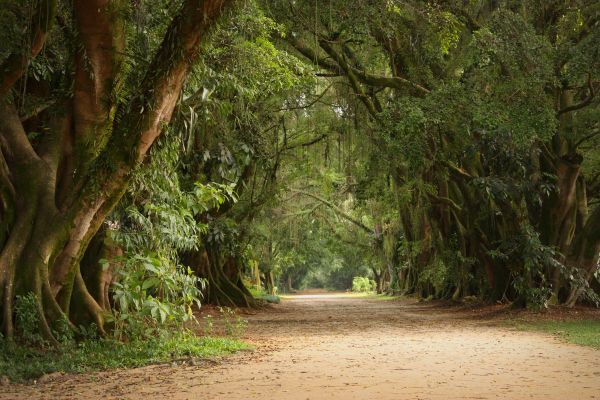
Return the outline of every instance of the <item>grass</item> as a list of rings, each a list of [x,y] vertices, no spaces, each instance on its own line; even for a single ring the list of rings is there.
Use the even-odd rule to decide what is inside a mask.
[[[257,299],[263,300],[269,303],[276,303],[276,304],[280,303],[280,297],[276,295],[272,295],[268,293],[263,289],[262,288],[258,289],[253,285],[247,284],[246,286],[254,298]]]
[[[54,372],[78,373],[119,368],[131,368],[183,358],[209,358],[225,355],[240,350],[249,349],[248,345],[236,339],[220,337],[199,337],[187,332],[180,332],[166,336],[124,343],[119,341],[102,339],[98,340],[88,340],[78,343],[54,349],[48,349],[44,350],[21,346],[0,340],[0,376],[5,376],[14,382],[21,382]]]
[[[524,330],[544,332],[556,335],[571,343],[600,349],[600,320],[581,320],[579,321],[551,321],[529,322],[519,323],[517,327]]]
[[[386,301],[397,300],[402,298],[402,296],[395,296],[384,294],[379,294],[372,292],[368,292],[370,293],[363,293],[361,297],[363,297],[374,300],[381,301]]]
[[[372,291],[370,292],[348,292],[344,294],[344,296],[351,297],[357,297],[380,301],[386,301],[397,300],[402,298],[402,296],[395,296],[384,294],[377,294],[376,292]]]

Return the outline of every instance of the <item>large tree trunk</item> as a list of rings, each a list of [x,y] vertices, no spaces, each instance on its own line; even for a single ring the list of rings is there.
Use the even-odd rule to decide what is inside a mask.
[[[571,256],[569,257],[570,264],[578,268],[584,279],[589,282],[594,277],[594,273],[598,270],[600,259],[600,207],[597,207],[588,219],[582,230],[575,240]],[[568,298],[565,303],[569,306],[574,306],[585,288],[577,284],[572,287]]]
[[[234,257],[226,257],[225,262],[222,262],[222,258],[217,251],[208,248],[186,253],[182,256],[184,260],[192,269],[196,275],[206,280],[207,285],[204,293],[205,299],[208,303],[221,306],[234,307],[251,307],[255,306],[255,301],[251,294],[243,283],[238,263]]]
[[[103,308],[108,306],[105,298],[96,299],[90,294],[80,270],[80,262],[91,240],[126,189],[133,170],[140,165],[149,149],[169,121],[192,63],[197,59],[201,42],[228,0],[186,0],[167,30],[163,42],[149,65],[144,78],[129,101],[117,103],[117,81],[124,81],[120,59],[124,45],[123,14],[108,0],[75,1],[73,13],[81,47],[75,57],[75,67],[73,101],[65,99],[44,116],[44,136],[36,142],[30,141],[16,106],[7,94],[19,79],[26,79],[28,60],[1,66],[0,77],[0,164],[2,215],[14,213],[8,235],[4,238],[0,252],[0,286],[3,333],[9,338],[13,337],[14,300],[17,294],[35,293],[41,332],[53,342],[52,323],[61,318],[69,320],[75,313],[81,318],[82,309],[103,330]],[[49,26],[54,17],[55,1],[39,1],[31,36],[33,57],[41,48]],[[84,275],[93,275],[89,270]]]
[[[91,295],[98,303],[103,310],[110,310],[112,305],[110,297],[110,288],[112,284],[118,280],[118,273],[121,266],[121,259],[124,254],[123,250],[110,238],[108,229],[103,226],[93,238],[86,250],[83,258],[80,263],[82,276],[86,285]]]

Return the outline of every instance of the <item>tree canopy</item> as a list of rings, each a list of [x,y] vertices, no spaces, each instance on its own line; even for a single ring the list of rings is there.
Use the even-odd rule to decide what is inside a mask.
[[[600,7],[595,1],[439,1],[359,0],[349,6],[348,1],[104,0],[2,0],[0,60],[0,298],[3,335],[13,338],[18,314],[14,300],[32,293],[44,338],[55,342],[57,322],[65,321],[71,330],[94,321],[101,334],[135,335],[148,324],[179,323],[193,317],[192,306],[201,299],[226,306],[256,306],[259,302],[249,290],[255,285],[271,292],[314,286],[349,289],[355,276],[376,280],[376,291],[459,300],[467,296],[533,307],[582,301],[598,303],[600,238]]]

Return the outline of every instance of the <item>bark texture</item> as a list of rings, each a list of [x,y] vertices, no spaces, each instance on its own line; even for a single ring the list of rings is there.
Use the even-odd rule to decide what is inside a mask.
[[[80,263],[86,250],[107,216],[126,190],[132,171],[140,165],[148,151],[170,119],[193,63],[198,59],[202,44],[218,17],[234,2],[226,0],[186,0],[168,27],[161,44],[147,66],[137,87],[128,89],[124,99],[123,84],[131,72],[124,66],[126,9],[131,4],[122,0],[83,0],[72,3],[73,25],[63,28],[75,31],[72,57],[74,67],[72,93],[54,93],[52,105],[32,117],[20,115],[19,104],[34,94],[15,89],[28,79],[28,64],[42,49],[56,18],[56,0],[39,0],[29,29],[30,45],[28,51],[11,55],[0,68],[0,224],[6,227],[8,234],[0,237],[0,289],[2,313],[2,331],[8,339],[14,336],[14,300],[17,295],[33,292],[37,300],[41,329],[49,340],[53,340],[52,325],[59,318],[71,320],[75,317],[95,321],[102,331],[104,324],[104,313],[110,306],[106,291],[110,278],[97,273],[98,263]],[[40,138],[32,139],[30,131],[44,132]]]

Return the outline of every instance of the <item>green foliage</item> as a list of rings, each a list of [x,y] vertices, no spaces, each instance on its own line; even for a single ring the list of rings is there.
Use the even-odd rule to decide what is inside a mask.
[[[37,299],[34,293],[29,293],[26,295],[16,295],[15,308],[16,319],[15,324],[16,328],[19,332],[19,336],[29,345],[37,346],[44,345],[46,341],[41,334]]]
[[[17,295],[15,299],[15,327],[17,331],[19,340],[19,344],[39,348],[46,348],[49,344],[41,331],[39,315],[39,306],[38,301],[34,293],[31,292],[25,295]],[[51,327],[52,334],[57,341],[63,345],[70,345],[74,343],[75,333],[67,321],[63,319],[57,319]],[[87,327],[82,326],[77,329],[78,337],[84,338],[88,338],[95,333],[96,328],[93,324]]]
[[[531,226],[524,226],[521,234],[503,242],[499,249],[491,252],[492,256],[510,261],[515,267],[513,271],[515,277],[513,285],[518,295],[524,297],[527,308],[537,309],[548,308],[548,301],[552,293],[551,286],[545,273],[546,269],[557,265],[555,250],[541,243],[539,235]],[[521,270],[515,266],[522,266]]]
[[[408,98],[405,98],[393,103],[382,115],[384,127],[383,129],[390,151],[401,154],[403,159],[414,168],[422,167],[422,164],[429,161],[427,150],[428,131],[427,126],[429,123],[428,116],[421,106],[420,101]]]
[[[178,171],[182,161],[179,151],[181,143],[176,137],[170,137],[171,141],[165,141],[152,151],[152,162],[135,174],[128,200],[114,215],[112,238],[124,249],[125,255],[119,260],[118,277],[112,288],[115,305],[112,318],[115,337],[147,337],[155,334],[158,330],[180,328],[188,321],[196,322],[192,310],[193,305],[200,307],[205,280],[195,277],[190,268],[179,262],[179,252],[198,250],[202,244],[203,236],[210,233],[206,224],[199,222],[199,215],[218,209],[224,202],[237,200],[233,187],[227,184],[195,182],[188,188],[182,183]]]
[[[374,291],[376,288],[376,283],[372,280],[367,277],[357,276],[353,278],[352,285],[352,291],[359,293],[366,293]]]
[[[160,254],[176,263],[177,252],[197,249],[201,243],[201,236],[207,232],[207,225],[199,222],[197,216],[202,213],[217,209],[227,201],[237,201],[233,187],[227,184],[194,182],[187,189],[177,174],[182,162],[180,151],[181,142],[179,138],[172,136],[162,141],[151,152],[152,162],[136,172],[129,193],[129,197],[114,214],[115,221],[111,223],[117,228],[111,231],[116,242],[125,248],[126,254],[144,253],[151,252]]]
[[[191,307],[195,304],[200,307],[201,291],[205,281],[194,276],[189,268],[171,264],[167,258],[158,256],[147,256],[135,255],[125,259],[123,269],[119,271],[120,279],[114,285],[113,291],[116,307],[113,317],[115,325],[115,336],[120,338],[124,336],[145,337],[153,335],[158,328],[173,327],[182,327],[185,322],[196,321]]]
[[[0,338],[0,376],[6,376],[14,382],[20,382],[37,378],[42,375],[58,371],[69,373],[80,373],[120,368],[131,368],[183,358],[189,359],[217,357],[248,348],[246,344],[231,338],[198,337],[186,330],[170,334],[163,333],[140,340],[135,339],[126,343],[109,339],[84,340],[76,344],[64,345],[58,348],[44,349],[16,345]]]
[[[261,287],[262,288],[256,288],[255,286],[251,285],[246,285],[248,289],[254,298],[257,299],[263,300],[269,303],[273,303],[278,304],[281,300],[279,296],[268,293]]]

